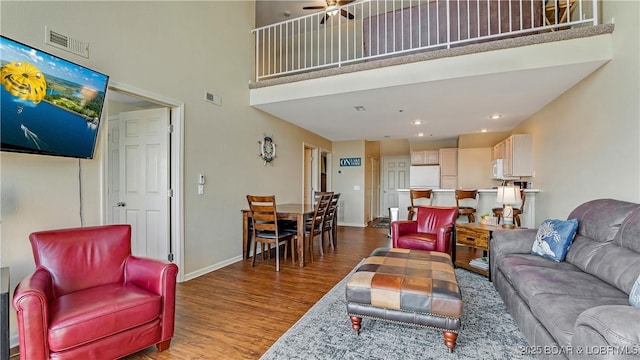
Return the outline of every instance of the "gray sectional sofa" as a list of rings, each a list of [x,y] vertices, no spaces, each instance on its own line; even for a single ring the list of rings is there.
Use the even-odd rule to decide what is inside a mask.
[[[490,244],[491,278],[497,290],[531,346],[525,351],[543,358],[605,358],[609,359],[640,358],[640,308],[629,306],[629,294],[636,279],[640,273],[640,205],[611,199],[599,199],[584,203],[570,213],[568,219],[577,218],[579,222],[577,233],[564,261],[556,262],[530,253],[537,229],[498,230],[494,232]]]

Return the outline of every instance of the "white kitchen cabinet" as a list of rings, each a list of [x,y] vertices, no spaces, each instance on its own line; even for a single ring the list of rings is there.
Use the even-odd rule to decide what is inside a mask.
[[[514,134],[504,140],[504,176],[511,176],[528,177],[533,176],[533,160],[532,137],[528,134]]]
[[[453,189],[457,188],[458,180],[458,148],[443,148],[439,150],[440,174],[440,189]]]
[[[456,189],[458,185],[458,176],[441,176],[440,187],[442,189]]]
[[[439,153],[440,171],[442,176],[457,176],[458,172],[457,168],[458,168],[458,148],[443,148],[438,151]]]
[[[493,149],[493,153],[492,160],[503,159],[504,159],[505,153],[505,141],[502,141],[494,146]]]
[[[411,151],[411,165],[439,165],[439,150],[421,150],[419,151]]]

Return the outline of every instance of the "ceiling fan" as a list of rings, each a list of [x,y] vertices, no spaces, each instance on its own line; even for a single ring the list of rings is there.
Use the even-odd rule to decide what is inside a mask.
[[[305,10],[325,10],[326,14],[324,18],[319,22],[324,25],[325,20],[329,19],[329,17],[336,15],[339,10],[342,16],[350,20],[355,18],[353,14],[343,9],[338,9],[339,6],[345,5],[356,0],[326,0],[326,6],[306,6],[302,8]]]

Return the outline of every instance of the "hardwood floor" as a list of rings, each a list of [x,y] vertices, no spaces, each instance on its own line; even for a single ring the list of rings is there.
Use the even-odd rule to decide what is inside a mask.
[[[387,235],[389,229],[338,227],[338,245],[335,250],[325,245],[324,257],[320,256],[316,238],[314,257],[314,262],[301,269],[289,259],[281,261],[280,273],[275,273],[275,259],[262,261],[259,254],[253,269],[250,260],[239,262],[189,281],[177,285],[175,334],[169,349],[160,353],[153,346],[126,358],[130,360],[151,359],[257,359],[314,304],[375,248],[389,246]]]

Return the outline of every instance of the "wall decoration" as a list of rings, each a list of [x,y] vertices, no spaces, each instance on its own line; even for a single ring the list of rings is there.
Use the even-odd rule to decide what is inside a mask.
[[[259,141],[260,147],[260,152],[259,156],[263,159],[263,165],[265,165],[272,162],[276,155],[276,145],[273,141],[272,137],[264,135],[263,140]]]
[[[343,167],[348,166],[346,167],[353,166],[361,166],[361,158],[357,157],[358,158],[354,157],[355,158],[340,158],[339,161],[339,166]]]

